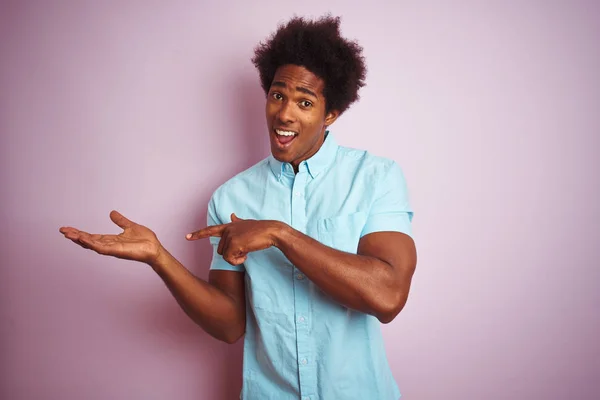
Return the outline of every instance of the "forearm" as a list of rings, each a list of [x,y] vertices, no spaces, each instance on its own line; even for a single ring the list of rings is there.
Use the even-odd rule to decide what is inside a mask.
[[[310,237],[286,225],[278,231],[276,239],[276,246],[283,252],[290,262],[303,272],[306,276],[324,292],[341,304],[349,308],[367,313],[375,316],[383,322],[389,322],[400,310],[406,300],[407,295],[403,278],[389,264],[377,258],[343,252],[324,245]]]
[[[245,315],[236,304],[235,300],[222,290],[195,276],[165,249],[161,248],[160,255],[156,262],[151,265],[154,270],[162,279],[180,306],[189,317],[213,337],[228,343],[233,343],[245,333]]]

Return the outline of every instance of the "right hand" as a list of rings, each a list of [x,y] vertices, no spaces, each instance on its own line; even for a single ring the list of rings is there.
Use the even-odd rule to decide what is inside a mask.
[[[154,263],[158,258],[161,252],[162,247],[155,233],[148,228],[131,221],[116,211],[112,210],[110,217],[113,222],[124,230],[121,234],[115,235],[90,234],[72,227],[61,227],[59,230],[66,238],[83,247],[94,251],[99,254],[113,256],[119,258],[143,262],[149,264]]]

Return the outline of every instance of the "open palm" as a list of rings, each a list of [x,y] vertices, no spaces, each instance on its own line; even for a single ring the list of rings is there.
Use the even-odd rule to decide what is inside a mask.
[[[157,237],[153,231],[146,227],[131,221],[116,211],[112,211],[109,216],[113,222],[125,231],[117,235],[105,234],[91,234],[72,227],[62,227],[59,229],[65,238],[69,239],[83,247],[94,251],[99,254],[113,256],[118,258],[144,262],[150,264],[158,257],[161,245]]]

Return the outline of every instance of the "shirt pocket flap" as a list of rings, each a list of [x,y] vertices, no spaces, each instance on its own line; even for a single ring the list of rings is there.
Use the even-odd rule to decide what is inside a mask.
[[[357,212],[349,214],[334,216],[317,220],[317,230],[319,241],[325,245],[343,251],[356,253],[363,228],[366,224],[367,216],[367,212]]]

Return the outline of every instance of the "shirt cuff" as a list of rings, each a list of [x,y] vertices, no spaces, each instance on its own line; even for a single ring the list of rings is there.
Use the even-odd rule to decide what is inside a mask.
[[[387,231],[400,232],[412,237],[412,212],[400,212],[402,213],[384,214],[370,216],[361,233],[361,237],[371,233],[378,232]]]

